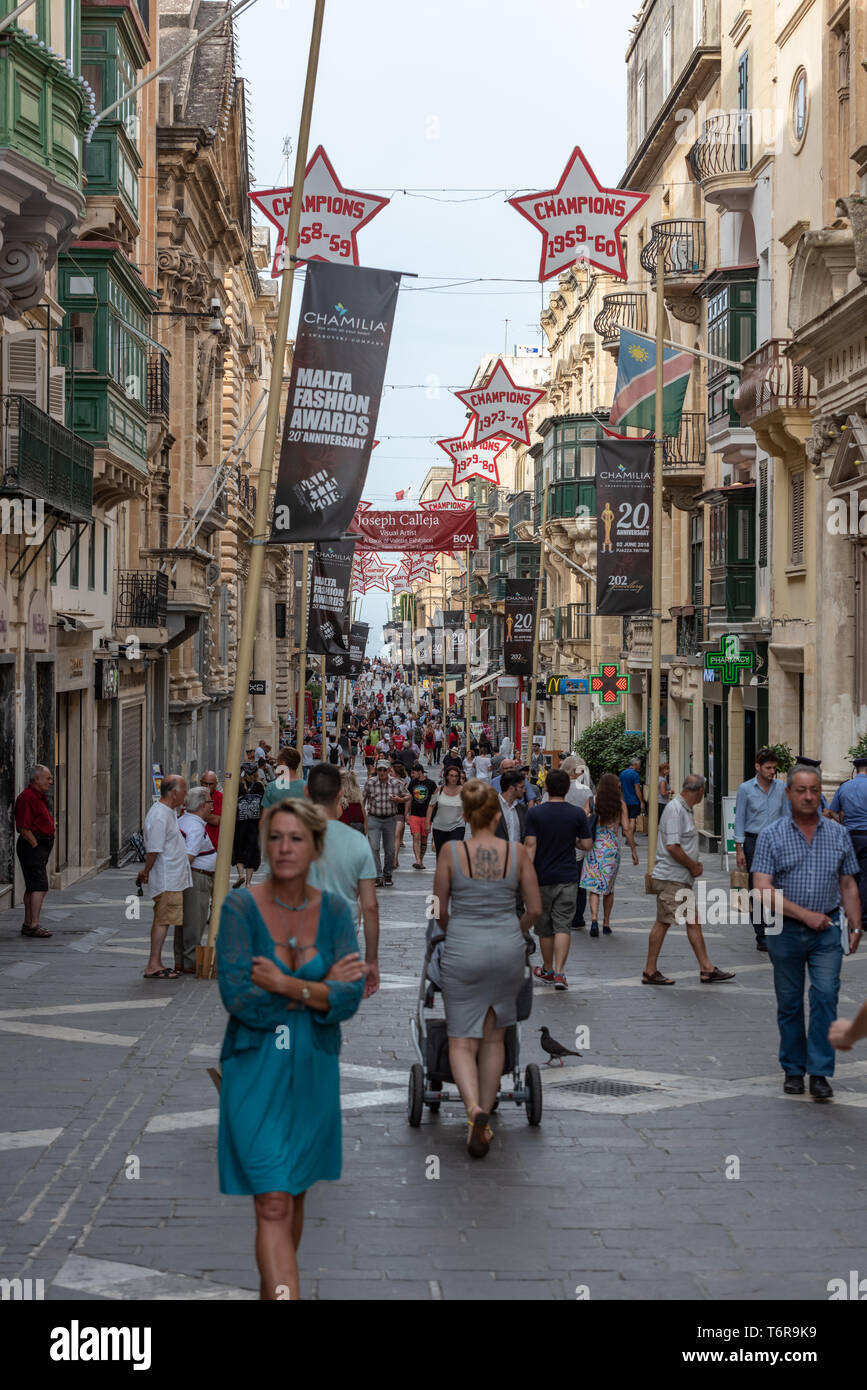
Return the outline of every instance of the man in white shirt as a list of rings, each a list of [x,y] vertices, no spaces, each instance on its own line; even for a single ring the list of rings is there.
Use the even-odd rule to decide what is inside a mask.
[[[254,753],[254,757],[257,763],[259,759],[266,759],[267,754],[265,745],[260,741],[257,746]]]
[[[658,957],[669,926],[674,922],[685,924],[687,937],[700,966],[700,982],[704,984],[726,982],[734,978],[734,972],[723,971],[713,966],[708,956],[698,916],[692,884],[702,873],[702,864],[697,858],[699,837],[694,818],[694,808],[704,798],[705,778],[698,774],[689,774],[684,781],[682,791],[667,804],[659,823],[656,861],[652,869],[651,887],[657,898],[656,920],[650,934],[647,961],[641,983],[653,985],[674,985],[675,981],[664,976],[657,968]]]
[[[161,953],[169,926],[183,926],[183,891],[193,883],[185,842],[178,825],[177,808],[184,802],[187,789],[185,779],[172,774],[162,779],[160,800],[149,808],[144,827],[146,865],[137,877],[137,883],[148,885],[153,896],[154,916],[151,932],[149,957],[144,974],[145,979],[177,979],[179,972],[162,966]]]
[[[192,884],[183,892],[183,925],[174,927],[174,969],[180,973],[196,974],[196,948],[200,945],[209,920],[211,898],[217,854],[208,835],[206,818],[211,810],[212,798],[208,786],[195,787],[187,794],[184,813],[178,819],[178,827],[185,840],[187,855],[190,861]]]
[[[305,739],[302,749],[302,771],[303,779],[306,783],[310,771],[315,764],[315,750],[313,744]]]

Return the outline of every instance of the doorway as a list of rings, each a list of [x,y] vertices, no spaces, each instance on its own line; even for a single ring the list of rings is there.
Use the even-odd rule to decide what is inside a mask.
[[[82,838],[81,795],[83,778],[82,739],[82,691],[60,692],[56,697],[54,780],[55,785],[56,858],[55,865],[58,871],[68,866],[82,864]]]

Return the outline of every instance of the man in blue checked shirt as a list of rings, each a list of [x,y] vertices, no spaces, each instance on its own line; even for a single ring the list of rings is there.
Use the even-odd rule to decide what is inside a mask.
[[[784,783],[776,780],[777,758],[773,750],[766,747],[759,750],[755,760],[756,776],[740,785],[737,792],[734,837],[736,844],[736,862],[739,871],[749,871],[749,889],[754,888],[752,866],[758,833],[786,813],[787,801]],[[760,918],[753,921],[758,951],[768,952],[764,923]]]
[[[828,1101],[834,1094],[828,1079],[834,1072],[834,1051],[827,1034],[836,1017],[844,934],[849,951],[854,953],[861,939],[861,910],[856,878],[858,863],[848,831],[836,821],[820,815],[821,785],[817,768],[795,765],[787,776],[787,794],[791,812],[759,832],[752,865],[754,886],[759,892],[771,892],[775,916],[783,915],[782,927],[768,930],[767,942],[773,966],[780,1040],[779,1059],[785,1075],[783,1091],[791,1096],[804,1094],[804,1073],[810,1074],[810,1095],[817,1101]],[[804,987],[806,966],[810,977],[810,1008],[809,1031],[805,1027]]]

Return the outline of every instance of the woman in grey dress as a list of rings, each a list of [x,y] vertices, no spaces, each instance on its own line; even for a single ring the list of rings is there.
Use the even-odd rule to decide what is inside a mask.
[[[504,1029],[516,1022],[516,1000],[524,976],[526,936],[541,911],[541,897],[535,872],[523,845],[496,837],[494,831],[501,815],[499,797],[491,785],[472,778],[461,790],[465,821],[471,826],[471,841],[450,841],[438,858],[434,884],[440,926],[446,933],[441,970],[452,1073],[466,1107],[469,1125],[468,1150],[475,1157],[485,1156],[493,1133],[489,1125],[490,1113],[499,1088],[504,1058]],[[516,904],[519,890],[526,910],[518,920]]]

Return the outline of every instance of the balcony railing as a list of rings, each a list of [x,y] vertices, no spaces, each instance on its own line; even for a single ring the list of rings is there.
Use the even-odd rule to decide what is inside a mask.
[[[691,657],[700,655],[705,638],[707,609],[699,606],[691,615],[683,614],[676,617],[676,656]]]
[[[555,641],[590,641],[590,620],[591,612],[589,603],[574,603],[554,609],[553,618],[553,636]]]
[[[490,551],[486,548],[480,548],[473,552],[471,556],[471,568],[474,573],[488,573],[490,564]]]
[[[40,500],[48,512],[66,520],[88,523],[92,520],[94,459],[94,448],[37,407],[27,397],[13,395],[2,398],[2,477],[0,495]]]
[[[499,574],[489,576],[488,585],[488,596],[491,601],[502,601],[505,597],[505,588],[507,580],[507,576],[503,574]]]
[[[706,434],[706,415],[702,412],[683,412],[678,436],[664,436],[664,471],[670,472],[703,471],[705,464]]]
[[[669,219],[652,224],[652,237],[640,254],[640,261],[643,268],[650,273],[655,284],[658,251],[662,246],[663,254],[664,277],[699,277],[704,275],[706,262],[705,220],[679,219]]]
[[[700,183],[722,175],[748,171],[752,164],[752,130],[751,113],[747,111],[729,111],[720,113],[706,120],[701,134],[688,153],[687,159],[694,178]]]
[[[153,415],[161,415],[168,420],[170,403],[169,388],[169,360],[163,353],[153,352],[149,354],[147,366],[148,396],[148,414]]]
[[[808,411],[814,407],[816,398],[815,383],[805,368],[783,354],[783,349],[790,339],[771,339],[744,360],[741,381],[735,394],[733,403],[743,424],[747,426],[778,411],[798,409]]]
[[[617,292],[604,296],[602,309],[594,320],[594,330],[603,339],[603,344],[616,341],[621,328],[644,333],[647,329],[647,298],[644,293],[630,292]]]
[[[119,572],[116,615],[116,627],[120,629],[129,628],[160,628],[166,624],[169,580],[167,574],[160,572],[127,571]]]
[[[514,539],[515,528],[520,524],[531,519],[533,500],[532,494],[529,490],[520,492],[513,497],[508,507],[509,521],[509,533],[510,539]]]

